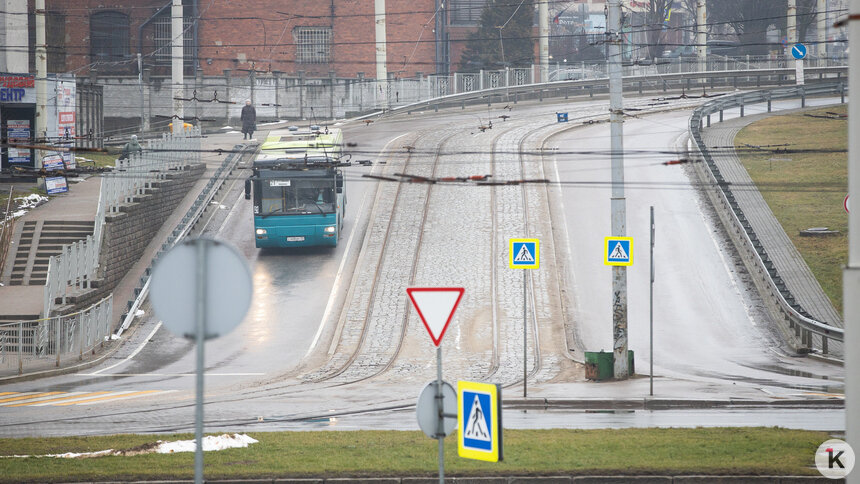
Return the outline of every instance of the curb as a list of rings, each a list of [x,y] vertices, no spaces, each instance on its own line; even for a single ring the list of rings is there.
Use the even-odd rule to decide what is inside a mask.
[[[625,483],[648,484],[724,484],[743,483],[766,484],[799,484],[829,482],[845,483],[845,479],[833,480],[820,476],[755,476],[749,475],[727,476],[713,476],[691,475],[667,476],[652,475],[644,476],[638,475],[622,476],[540,476],[532,477],[520,476],[498,477],[454,477],[445,479],[445,484],[616,484]],[[440,479],[429,477],[392,477],[390,478],[310,478],[205,480],[206,483],[235,484],[406,484],[438,484]],[[109,481],[93,482],[88,484],[117,484],[121,482],[129,484],[192,484],[195,480],[172,480],[170,481]]]

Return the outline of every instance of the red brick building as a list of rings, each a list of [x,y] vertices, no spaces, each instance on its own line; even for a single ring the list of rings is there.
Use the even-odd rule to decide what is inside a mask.
[[[328,76],[333,71],[337,77],[354,77],[361,71],[369,78],[376,77],[376,43],[374,0],[184,0],[186,73],[191,75],[197,67],[207,76],[222,75],[225,69],[235,70],[280,71],[289,75],[302,71],[310,77]],[[154,74],[168,74],[170,67],[170,0],[47,0],[48,17],[49,71],[70,72],[85,76],[93,67],[101,74],[130,75],[137,73],[137,55],[141,54],[143,64]],[[437,41],[447,43],[448,70],[457,65],[466,35],[476,27],[485,0],[450,0],[445,3],[445,26],[436,33],[437,0],[386,0],[387,71],[391,76],[406,77],[437,72]]]

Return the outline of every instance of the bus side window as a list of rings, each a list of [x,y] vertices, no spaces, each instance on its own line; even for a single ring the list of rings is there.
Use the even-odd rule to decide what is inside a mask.
[[[342,173],[338,173],[336,176],[336,188],[337,193],[343,193],[344,180],[343,175]]]
[[[252,183],[250,178],[249,178],[245,180],[245,188],[244,186],[245,198],[246,200],[250,200],[251,196],[251,189]]]

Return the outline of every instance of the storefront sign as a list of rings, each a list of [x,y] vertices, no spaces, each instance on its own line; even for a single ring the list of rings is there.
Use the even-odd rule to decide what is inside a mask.
[[[33,75],[21,74],[0,73],[0,102],[5,103],[35,103],[35,78]]]
[[[53,154],[42,157],[42,165],[45,171],[52,171],[61,170],[65,168],[63,156],[59,154]]]
[[[17,143],[26,143],[30,142],[30,120],[7,120],[7,137],[12,144]],[[31,160],[30,155],[32,151],[28,148],[9,147],[8,152],[8,162],[11,164],[31,164]]]

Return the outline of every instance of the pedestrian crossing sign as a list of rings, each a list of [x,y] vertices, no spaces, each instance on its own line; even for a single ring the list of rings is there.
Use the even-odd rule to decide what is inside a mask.
[[[604,260],[605,265],[616,266],[632,266],[633,262],[633,238],[629,237],[605,237],[604,250],[605,255]]]
[[[535,269],[539,268],[539,239],[509,239],[509,267],[513,269]]]
[[[458,381],[458,426],[459,430],[458,447],[458,453],[460,457],[495,462],[503,460],[502,443],[501,402],[501,385],[462,381]]]

